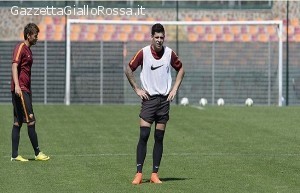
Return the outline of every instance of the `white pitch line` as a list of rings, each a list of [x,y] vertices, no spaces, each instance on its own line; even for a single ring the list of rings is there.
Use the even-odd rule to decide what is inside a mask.
[[[205,108],[201,106],[191,105],[191,107],[201,110],[205,110]]]
[[[300,154],[294,153],[288,153],[268,154],[254,154],[248,153],[250,154],[244,153],[225,153],[219,152],[221,153],[175,153],[163,154],[163,156],[194,156],[213,157],[221,156],[226,157],[234,156],[241,157],[284,157],[288,156],[295,157],[300,157]],[[97,157],[110,157],[117,156],[115,157],[130,156],[135,156],[136,154],[115,153],[101,153],[99,154],[49,154],[50,157]],[[30,157],[33,155],[24,155],[24,157]],[[3,158],[8,158],[11,156],[3,156]],[[152,156],[152,154],[147,154],[148,156]]]

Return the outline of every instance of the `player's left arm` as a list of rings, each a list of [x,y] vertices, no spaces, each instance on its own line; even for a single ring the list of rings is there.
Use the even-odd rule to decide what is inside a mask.
[[[183,79],[185,72],[182,64],[175,52],[172,51],[171,62],[172,67],[177,71],[177,74],[175,82],[169,94],[167,99],[168,101],[172,101],[175,97]]]

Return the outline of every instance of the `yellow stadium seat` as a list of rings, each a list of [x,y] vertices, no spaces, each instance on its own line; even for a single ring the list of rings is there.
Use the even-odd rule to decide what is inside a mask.
[[[248,34],[242,34],[241,36],[241,40],[244,42],[250,42],[251,40],[251,36]]]
[[[205,37],[206,41],[212,42],[216,41],[216,34],[207,34]]]
[[[269,38],[269,36],[265,34],[259,34],[258,39],[260,42],[268,42]]]
[[[299,19],[297,18],[293,18],[291,19],[290,20],[290,24],[293,26],[299,26]]]
[[[90,41],[94,41],[95,39],[95,33],[93,32],[88,32],[86,36],[86,40]]]
[[[221,26],[213,26],[212,29],[213,33],[218,34],[222,34],[223,32],[223,27]]]
[[[77,41],[79,36],[79,33],[71,33],[70,38],[71,41]]]
[[[105,32],[107,32],[111,33],[115,32],[115,26],[113,25],[105,25],[104,28]]]
[[[44,19],[44,23],[47,24],[52,24],[53,22],[53,20],[51,16],[45,16]]]
[[[110,41],[111,39],[112,33],[108,32],[106,32],[102,34],[102,40],[105,41]]]
[[[241,27],[239,26],[231,26],[231,33],[237,35],[235,34],[240,34],[241,30]]]
[[[256,34],[257,34],[258,31],[258,27],[256,26],[249,26],[249,33],[253,35]]]
[[[300,42],[300,34],[295,34],[294,37],[294,41],[296,42]]]
[[[98,31],[98,25],[89,25],[88,28],[88,32],[93,32],[94,33]]]
[[[134,35],[134,39],[137,41],[144,41],[144,33],[135,33]]]
[[[223,36],[224,40],[224,41],[229,42],[233,41],[234,37],[233,34],[226,34]]]
[[[54,34],[53,38],[55,41],[59,41],[63,39],[62,38],[63,33],[61,32],[57,32],[55,33]]]
[[[133,32],[132,31],[132,26],[130,25],[123,25],[122,28],[122,32],[129,33]]]
[[[192,42],[196,42],[198,39],[198,34],[194,33],[190,33],[186,36],[188,36],[188,41]]]
[[[194,30],[195,30],[196,33],[200,34],[204,34],[205,30],[206,29],[202,26],[196,26]]]
[[[123,42],[127,42],[128,40],[128,34],[126,33],[119,33],[119,35],[118,39]]]

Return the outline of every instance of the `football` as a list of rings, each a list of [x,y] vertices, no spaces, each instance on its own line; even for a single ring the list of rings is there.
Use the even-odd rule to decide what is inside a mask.
[[[180,104],[184,106],[188,105],[189,103],[189,101],[187,97],[185,97],[181,99]]]
[[[217,105],[219,106],[223,106],[225,103],[224,99],[223,98],[219,98],[217,101]]]
[[[206,106],[208,102],[206,98],[201,98],[199,102],[200,105],[202,106]]]
[[[251,98],[247,98],[245,102],[245,105],[248,106],[252,106],[253,104],[253,100]]]

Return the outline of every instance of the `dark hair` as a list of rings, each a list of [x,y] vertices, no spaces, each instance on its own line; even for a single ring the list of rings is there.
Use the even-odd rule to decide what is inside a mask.
[[[152,28],[151,32],[152,36],[156,33],[155,32],[159,33],[163,32],[161,33],[165,34],[165,31],[163,25],[159,24],[161,23],[157,23],[153,25]]]
[[[27,40],[27,36],[28,34],[31,35],[35,33],[39,33],[39,29],[37,25],[33,23],[29,23],[25,26],[24,31],[24,40]]]

